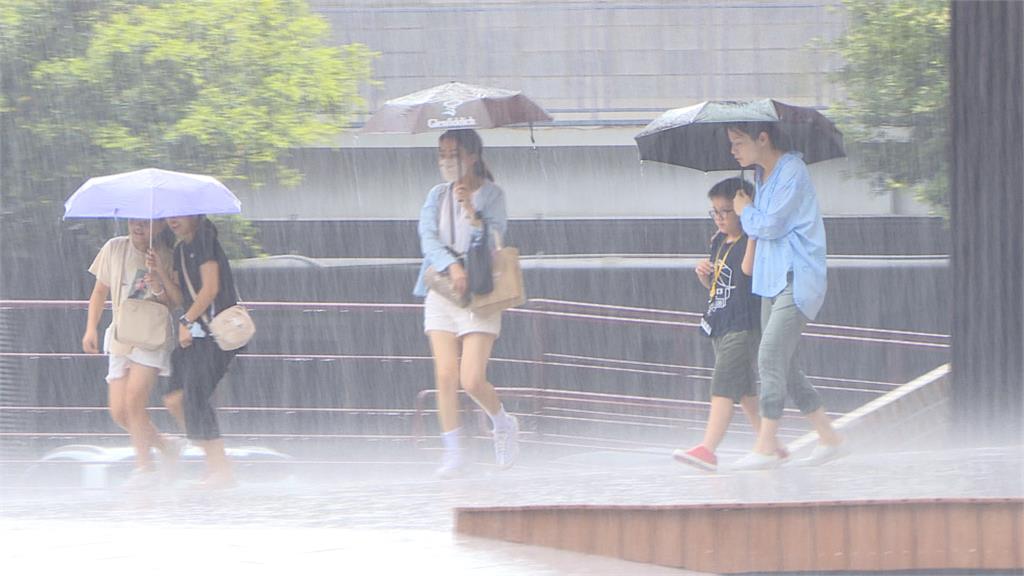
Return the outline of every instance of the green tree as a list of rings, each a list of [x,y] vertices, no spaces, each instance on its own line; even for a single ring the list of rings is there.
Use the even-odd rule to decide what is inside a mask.
[[[277,177],[293,184],[300,175],[282,168],[280,161],[293,148],[325,140],[346,128],[353,110],[364,105],[358,90],[370,77],[373,54],[363,45],[330,46],[328,22],[310,12],[304,0],[177,0],[152,6],[140,5],[97,25],[83,55],[40,63],[33,73],[36,80],[81,103],[86,103],[94,113],[78,118],[56,135],[39,126],[38,135],[63,138],[67,129],[89,137],[92,143],[106,151],[125,153],[134,164],[168,164],[184,170],[209,173],[228,180],[248,180],[257,186]]]
[[[88,177],[151,166],[211,174],[230,184],[242,182],[253,188],[275,182],[285,187],[296,184],[302,176],[286,165],[291,150],[328,139],[346,128],[353,113],[365,107],[359,91],[371,81],[374,53],[363,45],[331,46],[328,22],[311,12],[305,0],[0,0],[0,216],[3,220],[1,257],[5,271],[19,258],[26,261],[14,269],[32,271],[27,261],[38,256],[38,244],[82,225],[57,226],[63,200]],[[252,228],[238,219],[228,221],[243,245],[252,241]]]
[[[844,60],[834,79],[845,89],[846,102],[836,107],[835,118],[846,136],[851,154],[863,159],[863,171],[876,181],[879,189],[889,191],[909,190],[919,199],[929,203],[938,212],[945,215],[948,209],[947,144],[948,106],[948,60],[950,29],[949,1],[945,0],[843,0],[849,20],[849,30],[831,46]]]
[[[104,161],[92,148],[88,139],[76,139],[77,135],[63,128],[73,119],[91,112],[84,106],[78,107],[73,94],[63,95],[33,79],[35,68],[49,59],[84,52],[91,38],[90,33],[96,23],[114,13],[131,8],[127,2],[114,0],[0,0],[0,169],[4,177],[0,180],[0,206],[5,214],[46,206],[60,198],[59,191],[67,184],[62,178],[72,174],[80,184],[84,175],[92,174],[92,166],[102,166]],[[40,137],[39,131],[61,136],[48,138]],[[88,161],[89,166],[80,166],[82,161]]]

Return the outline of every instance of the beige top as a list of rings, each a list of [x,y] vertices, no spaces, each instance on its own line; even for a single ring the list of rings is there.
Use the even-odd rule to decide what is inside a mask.
[[[136,291],[143,291],[142,298],[155,299],[142,279],[147,272],[145,252],[136,249],[127,235],[110,239],[100,250],[88,270],[101,282],[110,288],[113,317],[117,317],[121,304]],[[117,341],[115,336],[111,335],[108,353],[122,355],[130,354],[134,347]],[[169,265],[173,256],[166,248],[158,248],[161,261],[165,268],[166,277],[172,277],[172,273]]]

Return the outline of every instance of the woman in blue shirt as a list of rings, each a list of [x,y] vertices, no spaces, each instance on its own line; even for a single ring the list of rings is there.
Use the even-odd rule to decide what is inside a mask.
[[[490,231],[504,236],[507,222],[504,191],[496,185],[482,158],[483,150],[482,140],[476,131],[470,129],[448,130],[439,139],[439,168],[444,182],[431,190],[421,211],[418,228],[424,258],[414,291],[415,295],[424,297],[424,330],[429,340],[434,361],[438,411],[444,452],[437,476],[444,478],[458,475],[464,467],[458,409],[457,391],[460,385],[487,413],[492,420],[496,463],[503,468],[510,467],[517,459],[519,426],[515,417],[506,413],[494,388],[486,379],[486,369],[493,345],[500,332],[501,312],[483,316],[427,287],[424,277],[428,268],[447,275],[457,293],[465,297],[468,278],[460,258],[483,232],[482,224],[485,220]]]
[[[739,214],[744,231],[758,243],[753,270],[752,291],[763,298],[761,307],[762,338],[758,356],[758,367],[761,383],[759,396],[762,424],[753,450],[734,465],[734,469],[760,469],[779,466],[777,432],[788,392],[799,410],[808,417],[821,440],[804,464],[820,464],[844,455],[845,447],[824,410],[819,395],[809,383],[799,365],[798,350],[801,333],[807,322],[814,319],[821,307],[826,293],[826,244],[824,227],[815,192],[806,166],[798,153],[782,151],[778,146],[776,123],[747,123],[730,126],[728,132],[732,153],[742,167],[755,166],[756,194],[753,201],[741,189],[734,201],[734,210]]]

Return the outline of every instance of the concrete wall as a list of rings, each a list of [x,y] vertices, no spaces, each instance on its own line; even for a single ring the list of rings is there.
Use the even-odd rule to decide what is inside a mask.
[[[669,108],[708,99],[775,97],[801,105],[827,106],[838,98],[837,90],[825,78],[840,62],[814,41],[836,38],[846,26],[840,0],[674,0],[617,2],[588,0],[511,2],[495,0],[441,1],[313,0],[313,10],[329,19],[338,43],[361,42],[382,53],[376,68],[381,84],[368,93],[372,110],[386,99],[454,79],[521,89],[553,109],[600,109],[603,114],[615,109]]]
[[[517,218],[697,216],[706,212],[705,191],[727,174],[705,174],[674,167],[639,163],[632,136],[662,111],[709,99],[773,97],[794,104],[827,109],[842,97],[827,75],[841,63],[823,47],[846,28],[840,0],[735,0],[725,3],[698,0],[617,2],[585,1],[446,1],[312,0],[313,10],[331,22],[333,40],[340,44],[361,42],[380,52],[375,68],[376,85],[365,90],[369,110],[377,110],[385,100],[451,80],[521,89],[553,114],[554,124],[536,129],[538,148],[533,151],[525,128],[485,131],[486,157],[509,196],[510,215]],[[432,154],[437,134],[406,136],[346,134],[322,148],[297,151],[295,162],[307,179],[294,190],[240,191],[248,217],[256,219],[415,218],[427,190],[439,180]],[[856,159],[831,161],[811,168],[825,215],[923,215],[929,209],[906,197],[875,193],[868,181],[853,176]]]
[[[707,214],[706,190],[722,179],[738,173],[707,173],[649,162],[640,164],[635,146],[540,146],[535,150],[528,147],[486,148],[484,156],[498,183],[506,191],[510,216],[517,218],[672,217],[697,217]],[[416,218],[428,190],[439,181],[434,148],[310,148],[296,151],[292,164],[305,174],[304,182],[294,190],[267,188],[260,190],[237,189],[249,219],[309,219]],[[823,211],[827,216],[912,214],[921,215],[928,211],[908,198],[874,192],[867,181],[852,176],[854,160],[838,159],[810,166]]]

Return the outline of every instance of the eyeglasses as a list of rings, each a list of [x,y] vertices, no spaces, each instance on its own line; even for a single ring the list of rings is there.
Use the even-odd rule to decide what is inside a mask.
[[[731,209],[725,210],[709,210],[708,215],[713,219],[720,218],[724,218],[731,214],[735,212],[735,211]]]

